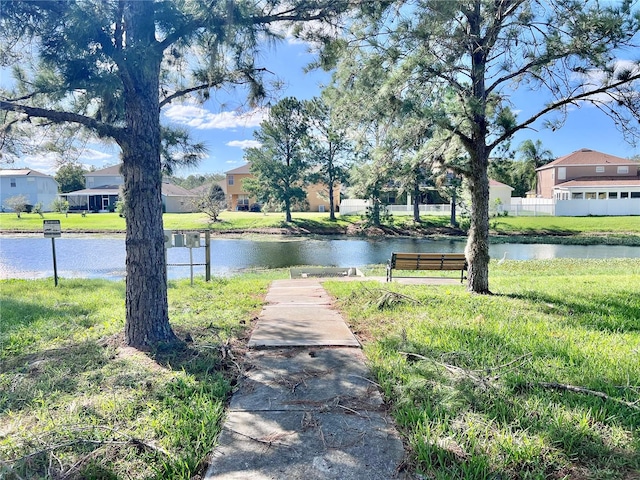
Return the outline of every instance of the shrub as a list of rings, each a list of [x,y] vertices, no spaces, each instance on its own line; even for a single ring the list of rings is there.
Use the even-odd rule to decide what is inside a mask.
[[[31,205],[28,204],[29,200],[25,195],[20,194],[12,197],[7,198],[5,201],[4,206],[11,210],[15,212],[18,218],[21,218],[21,213],[25,212],[29,212],[31,209]]]

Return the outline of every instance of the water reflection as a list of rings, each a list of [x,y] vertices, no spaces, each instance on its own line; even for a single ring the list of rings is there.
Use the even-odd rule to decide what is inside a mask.
[[[368,239],[350,238],[325,238],[321,239],[299,238],[263,241],[246,239],[216,239],[212,240],[211,258],[213,275],[225,275],[248,268],[284,268],[297,265],[348,266],[359,267],[367,265],[386,263],[392,251],[419,252],[463,252],[466,243],[462,240],[445,239],[441,240],[406,238]],[[66,235],[55,240],[59,277],[68,277],[120,279],[125,275],[125,248],[123,236],[79,236]],[[40,278],[53,276],[51,240],[38,236],[0,236],[0,278]],[[501,258],[506,251],[508,259],[518,260],[564,258],[640,258],[640,247],[610,246],[601,245],[589,246],[534,244],[499,244],[490,246],[490,255],[494,258]],[[168,250],[168,263],[173,264],[189,263],[189,248],[173,248]],[[170,278],[185,278],[190,276],[190,267],[170,266],[168,273]],[[193,263],[204,263],[204,248],[193,249]],[[194,275],[204,276],[204,266],[194,267]]]

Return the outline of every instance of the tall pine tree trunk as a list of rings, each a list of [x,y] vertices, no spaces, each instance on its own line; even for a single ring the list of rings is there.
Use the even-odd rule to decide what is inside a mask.
[[[149,346],[161,342],[174,342],[176,338],[169,324],[163,227],[162,219],[159,98],[159,73],[162,53],[156,44],[154,35],[155,29],[152,2],[141,2],[131,1],[126,3],[125,18],[127,25],[127,69],[120,73],[123,77],[127,132],[126,139],[121,142],[127,227],[126,232],[126,312],[125,339],[128,345],[139,347]]]
[[[489,294],[489,203],[488,159],[490,152],[486,145],[488,134],[488,119],[487,92],[485,86],[485,79],[487,60],[487,49],[483,43],[485,39],[481,34],[481,4],[480,0],[474,0],[473,9],[468,13],[468,17],[470,35],[473,40],[470,44],[471,74],[473,98],[469,105],[473,115],[471,141],[466,145],[470,158],[470,174],[469,178],[472,204],[471,209],[470,228],[465,252],[469,266],[468,275],[468,290],[475,293],[484,294]]]
[[[330,221],[335,221],[336,219],[335,214],[334,193],[334,182],[331,178],[328,183],[329,205],[330,212],[330,216],[329,217]]]
[[[489,184],[487,172],[488,158],[471,158],[471,174],[469,179],[471,192],[471,207],[470,228],[465,252],[469,266],[468,275],[468,290],[476,293],[485,294],[490,293],[489,286],[489,215]]]
[[[291,208],[291,202],[289,197],[285,201],[285,220],[287,223],[291,223],[292,221]]]
[[[413,218],[414,222],[419,223],[420,221],[420,212],[419,208],[420,202],[420,189],[419,180],[417,179],[414,185],[413,194]]]

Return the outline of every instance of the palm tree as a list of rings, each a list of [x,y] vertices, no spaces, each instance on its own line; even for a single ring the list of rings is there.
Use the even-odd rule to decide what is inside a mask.
[[[537,194],[537,176],[536,169],[541,167],[554,160],[553,154],[549,149],[544,149],[541,141],[537,139],[534,143],[532,140],[526,140],[521,143],[518,149],[520,153],[521,168],[523,175],[527,183],[527,191],[536,190]]]

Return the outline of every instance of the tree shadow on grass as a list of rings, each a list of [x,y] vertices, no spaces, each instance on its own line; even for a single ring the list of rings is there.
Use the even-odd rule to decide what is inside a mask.
[[[508,298],[526,301],[537,305],[540,311],[561,317],[564,324],[574,325],[593,330],[611,333],[628,333],[640,331],[640,302],[633,303],[629,301],[633,296],[623,298],[619,295],[615,296],[601,292],[591,292],[588,302],[582,302],[567,295],[557,296],[536,292],[526,292],[528,293],[507,294],[501,295]]]
[[[201,463],[211,448],[220,429],[224,405],[231,391],[232,380],[238,373],[220,356],[225,347],[200,349],[186,343],[170,348],[145,352],[124,346],[122,333],[99,341],[89,341],[25,355],[18,355],[3,363],[0,388],[7,393],[0,396],[0,415],[16,416],[27,425],[41,422],[40,417],[51,418],[53,423],[45,422],[39,431],[9,429],[6,434],[24,447],[7,453],[8,464],[18,476],[14,478],[31,478],[49,475],[51,454],[62,457],[61,474],[74,463],[78,478],[93,478],[93,472],[101,472],[97,478],[121,478],[123,468],[143,472],[147,467],[161,473],[162,478],[181,476],[185,469],[193,474],[205,468]],[[149,425],[141,433],[136,424],[141,421]],[[34,444],[31,437],[38,437]]]
[[[397,354],[401,349],[415,352],[421,356],[406,356],[407,362],[400,373],[388,372],[381,375],[398,375],[392,389],[394,402],[398,402],[397,412],[406,412],[406,405],[414,405],[411,420],[398,419],[409,431],[406,436],[415,438],[418,443],[415,447],[422,468],[433,471],[434,467],[450,472],[452,478],[523,478],[529,475],[554,476],[560,472],[588,472],[588,478],[602,478],[603,472],[618,471],[612,478],[626,478],[625,473],[636,471],[640,466],[637,431],[640,424],[640,413],[631,407],[612,401],[579,393],[547,390],[538,383],[548,373],[531,371],[526,361],[516,369],[482,370],[496,365],[474,365],[469,354],[478,343],[492,345],[503,359],[521,358],[524,353],[497,334],[473,330],[474,341],[468,345],[469,353],[444,351],[430,344],[413,341],[410,345],[391,338],[377,342],[385,352]],[[552,342],[532,349],[535,358],[537,348],[547,356],[553,356],[558,346]],[[526,442],[535,444],[541,441],[545,444],[539,454],[527,451]],[[431,435],[415,436],[419,422],[429,426]],[[447,327],[433,329],[433,336],[447,335]],[[619,442],[622,429],[630,436],[625,442]]]

